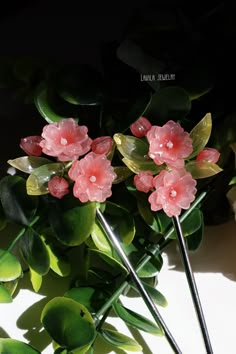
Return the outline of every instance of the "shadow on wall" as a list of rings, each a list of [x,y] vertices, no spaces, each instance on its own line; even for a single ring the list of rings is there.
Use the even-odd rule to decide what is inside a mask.
[[[236,281],[236,260],[235,256],[236,244],[236,222],[232,219],[230,222],[215,226],[207,226],[205,229],[205,234],[201,245],[197,251],[189,254],[193,272],[218,273],[222,273],[223,275],[231,280]],[[177,244],[174,242],[165,251],[168,257],[168,263],[169,267],[177,271],[183,271],[182,263],[180,257]]]

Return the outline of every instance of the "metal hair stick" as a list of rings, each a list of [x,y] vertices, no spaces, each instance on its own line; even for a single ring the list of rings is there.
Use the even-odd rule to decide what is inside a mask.
[[[178,241],[180,249],[182,260],[184,266],[185,272],[193,301],[197,315],[203,338],[207,354],[213,354],[213,350],[211,344],[207,328],[203,312],[196,284],[189,259],[186,244],[184,238],[180,221],[178,215],[172,218]]]
[[[107,222],[104,216],[101,211],[97,208],[96,214],[98,219],[100,223],[107,235],[109,240],[115,248],[119,256],[126,267],[136,287],[153,317],[156,322],[162,329],[170,345],[176,354],[180,354],[182,353],[165,323],[155,305],[152,299],[144,287],[137,274],[124,251],[119,241],[111,228]]]

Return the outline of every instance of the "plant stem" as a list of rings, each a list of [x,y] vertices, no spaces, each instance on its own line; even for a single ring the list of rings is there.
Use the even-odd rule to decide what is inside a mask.
[[[12,242],[7,249],[8,252],[9,250],[9,252],[13,249],[15,245],[20,239],[24,234],[28,227],[29,228],[30,228],[38,221],[39,217],[40,216],[36,216],[31,223],[27,226],[21,229],[20,231]]]
[[[209,336],[204,316],[196,284],[189,259],[186,245],[181,226],[179,218],[177,216],[173,218],[173,222],[176,232],[180,250],[181,256],[185,271],[192,298],[195,308],[199,323],[207,352],[209,354],[213,353]]]

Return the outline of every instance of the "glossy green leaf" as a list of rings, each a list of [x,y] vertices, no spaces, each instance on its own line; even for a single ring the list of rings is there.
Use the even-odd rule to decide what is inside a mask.
[[[236,176],[235,176],[230,180],[229,185],[233,185],[236,184]]]
[[[51,106],[49,102],[48,95],[48,89],[44,87],[43,86],[36,94],[34,100],[36,107],[43,118],[49,123],[59,122],[60,121],[66,117],[64,116],[63,116],[55,112],[55,111]]]
[[[3,282],[2,285],[3,285],[6,290],[7,288],[7,290],[12,297],[16,289],[19,282],[20,277],[18,278],[17,278],[11,281]]]
[[[11,296],[8,290],[1,284],[0,285],[0,303],[11,303],[13,301]]]
[[[21,276],[22,270],[21,265],[17,258],[12,254],[9,251],[0,249],[0,281],[2,282],[6,282],[14,280]]]
[[[33,172],[34,170],[43,165],[51,163],[51,160],[50,160],[46,158],[34,156],[22,156],[24,157],[19,157],[15,159],[6,161],[11,165],[11,166],[21,171],[29,174]]]
[[[148,261],[140,270],[139,269],[137,273],[140,278],[150,278],[154,277],[159,273],[160,269],[160,268],[155,266],[151,261]]]
[[[115,347],[120,349],[134,352],[138,352],[142,351],[142,347],[133,339],[116,331],[107,329],[101,329],[100,332],[101,337],[107,342],[111,345]]]
[[[52,227],[55,232],[56,236],[60,242],[66,245],[71,246],[76,246],[82,244],[90,235],[92,231],[95,220],[96,210],[96,204],[91,202],[72,208],[64,211],[56,207],[50,210],[50,214],[49,216]]]
[[[25,343],[14,339],[6,338],[0,338],[0,353],[5,354],[40,354],[40,352],[31,346]]]
[[[69,275],[71,270],[71,266],[69,262],[66,258],[61,256],[52,243],[47,243],[47,241],[44,236],[41,236],[42,239],[46,247],[47,251],[49,255],[50,264],[50,268],[57,274],[62,277],[65,277]]]
[[[26,182],[27,194],[32,195],[40,195],[47,194],[48,192],[48,183],[53,176],[57,175],[62,176],[64,171],[64,167],[63,163],[52,163],[44,165],[41,166],[37,168],[31,173]]]
[[[151,211],[150,204],[147,200],[138,200],[137,206],[140,214],[143,219],[150,228],[156,232],[160,232],[160,226],[158,220],[158,214]]]
[[[22,177],[14,175],[16,176],[7,176],[2,179],[0,183],[0,197],[4,212],[7,218],[17,223],[28,225],[34,216],[37,208],[37,198],[27,195],[26,190],[26,182]]]
[[[154,302],[156,304],[160,306],[165,307],[169,304],[168,303],[166,299],[162,293],[160,292],[155,288],[147,283],[143,281],[142,282],[142,283]],[[132,288],[138,291],[135,287],[136,286],[132,285]]]
[[[116,232],[119,236],[122,242],[127,244],[131,243],[135,235],[135,225],[133,216],[124,208],[120,206],[117,204],[110,202],[107,201],[106,204],[105,215],[108,221],[114,232]]]
[[[212,128],[212,121],[211,114],[207,113],[196,126],[192,129],[190,133],[190,137],[192,140],[193,147],[193,151],[189,158],[195,157],[201,150],[203,150],[207,143],[210,137]]]
[[[181,224],[182,230],[184,237],[188,237],[188,236],[193,234],[194,233],[200,228],[201,228],[203,220],[201,210],[197,208],[195,208]],[[173,239],[177,238],[176,237],[176,235],[175,231],[171,234],[170,238]]]
[[[112,248],[103,230],[99,224],[95,223],[93,227],[93,229],[91,233],[91,237],[96,247],[100,250],[111,255],[112,255]]]
[[[117,184],[122,182],[124,181],[134,173],[127,167],[125,166],[114,166],[114,172],[116,173],[116,177],[117,176],[113,182],[113,184]]]
[[[55,297],[47,303],[42,312],[41,319],[44,327],[50,336],[61,346],[70,350],[80,348],[93,342],[96,333],[93,319],[90,313],[85,307],[74,300],[64,297]]]
[[[200,179],[210,177],[215,175],[223,171],[221,167],[220,167],[216,164],[205,161],[189,161],[185,166],[186,170],[191,173],[192,177],[195,179]]]
[[[161,125],[165,123],[171,119],[175,121],[182,119],[187,115],[191,108],[191,103],[190,98],[188,94],[184,89],[180,87],[171,86],[169,87],[163,88],[157,91],[152,97],[151,102],[147,108],[143,115],[151,121],[153,125]]]
[[[95,256],[96,256],[100,257],[103,261],[116,270],[123,273],[127,273],[127,271],[123,264],[113,257],[101,251],[93,249],[89,249],[89,253],[91,258]]]
[[[193,251],[197,250],[199,246],[200,246],[203,239],[204,229],[204,221],[203,214],[201,211],[201,216],[202,222],[200,228],[196,230],[196,231],[186,238],[186,244],[189,251]]]
[[[35,292],[38,292],[40,290],[42,283],[42,275],[41,275],[33,270],[30,266],[29,268],[30,274],[30,280],[33,288]]]
[[[141,171],[148,170],[155,174],[160,170],[160,167],[158,166],[149,158],[148,153],[149,147],[148,143],[141,139],[137,138],[133,136],[125,135],[117,133],[113,137],[116,144],[118,150],[123,157],[122,161],[126,164],[128,168],[135,173],[139,173]]]
[[[38,234],[31,229],[28,229],[20,240],[19,245],[21,253],[25,261],[30,267],[35,272],[41,275],[45,275],[49,271],[50,263],[49,256],[48,252],[44,243]]]
[[[102,81],[100,75],[94,68],[87,65],[67,65],[62,70],[57,73],[55,81],[55,86],[58,93],[63,99],[72,104],[77,105],[95,105],[100,104],[103,96],[102,89]]]
[[[113,308],[118,316],[124,321],[127,325],[151,334],[158,335],[163,335],[162,331],[156,324],[145,317],[129,309],[117,302],[113,304]]]

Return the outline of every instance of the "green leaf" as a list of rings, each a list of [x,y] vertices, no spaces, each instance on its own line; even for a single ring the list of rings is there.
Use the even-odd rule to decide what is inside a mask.
[[[65,210],[60,209],[57,203],[54,208],[49,211],[49,216],[50,222],[52,227],[55,232],[56,236],[61,243],[70,246],[76,246],[82,244],[90,235],[92,231],[95,220],[96,212],[96,203],[88,202],[73,208]]]
[[[6,217],[4,213],[3,208],[0,202],[0,231],[4,229],[6,227],[7,223]]]
[[[113,304],[113,307],[116,313],[127,325],[143,331],[149,333],[156,335],[163,335],[163,333],[161,329],[154,323],[145,317],[125,307],[119,303],[118,304],[117,302]]]
[[[40,290],[42,283],[42,275],[41,275],[33,270],[30,266],[29,268],[30,274],[30,280],[33,288],[35,292],[38,292]]]
[[[202,222],[200,228],[196,230],[196,231],[186,238],[186,244],[189,251],[193,251],[197,250],[201,243],[203,238],[204,230],[204,221],[203,214],[201,211],[201,216]]]
[[[0,285],[0,303],[11,303],[13,301],[11,296],[8,290],[1,284]]]
[[[233,185],[236,184],[236,176],[234,176],[229,183],[229,185]]]
[[[0,338],[0,353],[5,354],[11,354],[15,353],[20,354],[40,354],[40,352],[31,346],[27,344],[17,340],[8,338]]]
[[[7,218],[13,221],[24,225],[28,225],[34,216],[36,212],[37,206],[37,199],[27,195],[26,190],[26,182],[22,177],[18,176],[5,176],[0,183],[0,197],[4,212]]]
[[[89,249],[88,251],[90,255],[91,259],[92,258],[97,255],[99,257],[106,263],[112,267],[113,268],[115,268],[111,270],[117,270],[120,272],[127,274],[127,270],[126,269],[123,265],[123,264],[113,257],[101,251],[93,249]]]
[[[158,173],[161,168],[154,163],[152,159],[148,157],[149,146],[147,142],[141,139],[137,138],[133,136],[125,135],[118,133],[116,133],[113,138],[116,144],[118,150],[124,158],[122,160],[132,172],[137,173],[141,171],[150,171],[154,174]]]
[[[41,320],[45,329],[52,338],[55,341],[61,346],[70,350],[76,349],[92,343],[95,337],[96,332],[93,319],[90,313],[84,306],[73,300],[65,297],[56,297],[48,302],[42,311]]]
[[[9,251],[0,249],[0,281],[5,282],[11,281],[16,279],[21,276],[22,270],[21,265],[17,258],[12,254]]]
[[[56,175],[61,176],[63,175],[64,171],[64,164],[59,162],[57,163],[51,163],[43,165],[33,170],[33,171],[28,178],[26,182],[27,194],[32,195],[40,195],[47,194],[48,192],[48,183],[52,177]]]
[[[155,288],[147,283],[143,281],[142,282],[142,283],[154,302],[156,304],[160,306],[165,307],[169,304],[168,303],[166,299],[162,293],[161,293]],[[136,290],[137,291],[136,287],[133,285],[132,284],[132,288]]]
[[[224,170],[221,168],[216,164],[205,161],[190,161],[185,165],[185,169],[189,172],[190,172],[193,178],[196,179],[200,179],[210,177],[215,175]]]
[[[152,212],[150,208],[150,204],[148,201],[144,200],[138,200],[137,204],[140,215],[150,228],[156,232],[160,232],[160,226],[158,221],[158,217],[157,213]]]
[[[135,235],[135,225],[134,220],[132,216],[126,209],[122,207],[117,204],[110,202],[107,201],[106,204],[105,215],[108,221],[114,232],[118,234],[120,238],[123,243],[127,244],[131,243]]]
[[[113,184],[117,184],[120,183],[124,181],[134,173],[127,167],[125,166],[114,166],[114,172],[115,172],[117,176],[113,182]]]
[[[87,65],[69,65],[64,67],[61,71],[57,72],[55,82],[55,86],[58,93],[63,99],[72,104],[77,105],[96,105],[101,103],[103,95],[102,85],[102,81],[99,73],[94,68]]]
[[[19,279],[21,278],[17,278],[11,281],[3,282],[2,284],[7,291],[8,291],[11,296],[13,295],[16,289],[19,282]]]
[[[110,244],[108,240],[107,239],[106,235],[103,230],[99,224],[95,223],[93,227],[93,229],[91,233],[91,237],[95,245],[99,250],[109,254],[112,255],[112,249]]]
[[[137,273],[140,278],[150,278],[154,277],[158,274],[160,270],[159,266],[157,267],[150,261],[146,263]]]
[[[193,151],[189,158],[195,157],[201,150],[203,150],[207,143],[210,137],[212,128],[212,121],[211,114],[207,113],[201,120],[192,130],[190,133],[190,137],[192,140],[193,147]]]
[[[195,208],[181,224],[182,230],[184,237],[189,237],[187,236],[191,235],[196,232],[199,228],[201,228],[203,220],[201,210],[197,208]],[[170,236],[171,239],[176,239],[176,235],[175,230]]]
[[[165,123],[170,119],[176,121],[185,117],[191,108],[191,104],[190,97],[184,89],[180,87],[171,86],[169,87],[163,88],[158,91],[152,97],[151,102],[147,108],[143,115],[147,118],[154,124],[161,125]]]
[[[107,342],[113,346],[114,346],[120,349],[134,352],[138,352],[142,351],[142,347],[133,339],[116,331],[112,330],[105,329],[101,329],[100,332],[101,337]]]
[[[46,158],[34,156],[25,156],[10,160],[6,161],[13,167],[21,171],[29,174],[33,172],[34,170],[43,165],[51,163],[51,160],[46,159]]]
[[[31,229],[28,229],[20,240],[19,244],[20,250],[25,262],[31,267],[33,271],[41,275],[46,275],[49,270],[50,264],[49,255],[45,245],[39,235]]]

